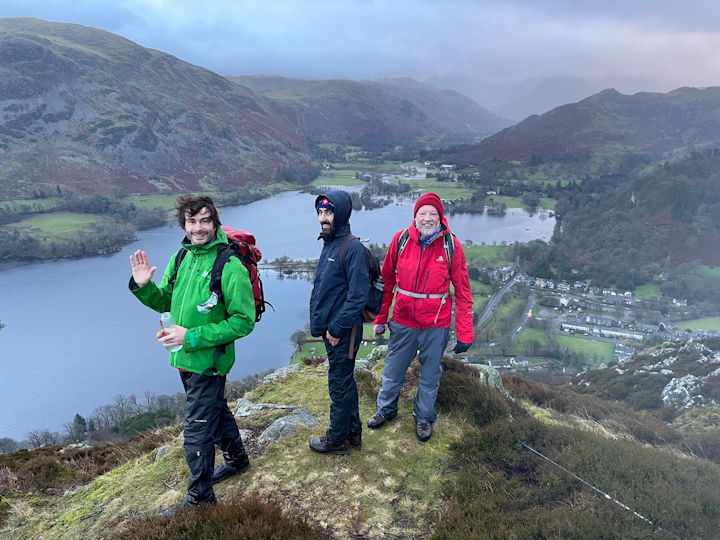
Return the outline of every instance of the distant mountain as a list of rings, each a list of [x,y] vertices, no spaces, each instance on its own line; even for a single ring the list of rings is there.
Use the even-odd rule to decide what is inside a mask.
[[[574,155],[595,156],[612,162],[631,152],[660,159],[669,153],[680,154],[695,150],[717,147],[720,143],[720,86],[705,89],[681,88],[665,94],[643,93],[624,95],[613,89],[606,90],[576,103],[560,106],[540,116],[532,116],[517,124],[491,136],[476,144],[445,157],[457,162],[481,163],[493,160],[524,160],[533,157],[568,159]]]
[[[297,115],[298,131],[318,142],[362,143],[372,140],[388,143],[418,136],[451,134],[470,136],[489,135],[511,123],[482,108],[466,96],[451,90],[443,90],[408,78],[373,81],[291,79],[273,76],[228,76],[231,80],[246,86],[255,92],[277,100],[292,114]]]
[[[542,114],[558,106],[576,102],[608,88],[614,88],[625,94],[633,94],[639,92],[665,92],[677,86],[669,86],[658,81],[637,77],[622,75],[608,75],[593,77],[567,76],[556,76],[539,79],[529,79],[518,82],[503,82],[493,81],[486,78],[459,77],[431,78],[425,82],[443,88],[453,88],[468,96],[479,104],[495,113],[518,122],[534,114]]]
[[[267,183],[279,168],[308,166],[305,140],[295,132],[295,125],[274,102],[205,69],[187,63],[163,52],[147,49],[111,33],[79,25],[54,23],[28,18],[0,19],[0,147],[3,156],[0,171],[0,198],[24,196],[35,191],[55,192],[57,187],[81,193],[115,194],[172,190],[196,190],[210,185],[229,190],[248,183]]]

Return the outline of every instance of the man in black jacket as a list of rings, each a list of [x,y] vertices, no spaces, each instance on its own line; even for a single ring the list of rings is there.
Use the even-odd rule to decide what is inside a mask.
[[[351,197],[342,190],[334,190],[316,198],[315,207],[321,227],[319,238],[323,240],[323,246],[317,268],[310,303],[311,336],[323,337],[328,357],[328,384],[331,401],[330,410],[330,425],[324,437],[310,439],[311,450],[322,453],[346,454],[351,447],[360,449],[362,425],[359,417],[358,394],[354,376],[354,363],[362,336],[363,321],[361,313],[366,304],[370,283],[369,271],[362,244],[357,238],[351,237],[349,220],[352,209]]]

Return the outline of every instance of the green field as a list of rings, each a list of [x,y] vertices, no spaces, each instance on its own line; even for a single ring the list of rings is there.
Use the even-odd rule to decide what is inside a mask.
[[[511,264],[507,257],[511,257],[511,247],[507,246],[487,245],[472,245],[464,244],[463,249],[468,263],[473,262],[479,262],[485,266],[501,266]]]
[[[710,266],[702,265],[697,268],[696,272],[701,275],[705,277],[720,279],[720,267],[716,267]]]
[[[720,317],[708,317],[705,318],[674,322],[676,326],[681,329],[690,329],[694,331],[700,330],[713,331],[720,331]]]
[[[348,170],[332,169],[330,170],[323,170],[320,176],[314,180],[311,184],[317,186],[337,185],[348,186],[363,185],[368,183],[355,177],[358,169]]]
[[[105,216],[94,214],[84,214],[65,212],[55,212],[57,213],[41,214],[35,215],[6,226],[6,227],[40,236],[52,237],[59,238],[68,237],[82,230],[91,230],[94,226],[111,221],[115,221]]]
[[[548,335],[545,331],[538,329],[524,327],[518,335],[515,342],[518,347],[526,347],[531,342],[536,341],[542,345],[540,346],[546,346],[549,340]]]
[[[50,197],[26,200],[28,199],[4,201],[0,201],[0,210],[12,214],[37,212],[51,210],[67,202],[61,198],[62,197]]]
[[[161,208],[166,209],[169,211],[175,207],[177,196],[177,194],[152,194],[150,195],[133,195],[123,198],[125,202],[134,204],[137,207],[146,209]]]
[[[661,295],[661,291],[659,285],[652,283],[648,283],[637,287],[633,290],[633,294],[634,298],[643,300],[650,299],[654,298]]]
[[[581,353],[589,360],[594,358],[593,367],[597,367],[601,363],[607,363],[611,361],[613,357],[614,347],[614,343],[610,342],[563,335],[558,335],[557,340],[559,344],[566,347],[570,351]]]

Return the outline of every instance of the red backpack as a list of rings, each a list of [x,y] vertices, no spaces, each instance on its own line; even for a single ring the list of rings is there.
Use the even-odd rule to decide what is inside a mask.
[[[224,301],[221,284],[222,273],[224,266],[231,256],[237,256],[248,271],[252,287],[255,304],[256,314],[255,321],[259,322],[266,309],[265,303],[274,309],[273,305],[265,300],[262,282],[258,270],[257,265],[262,257],[261,251],[256,245],[255,236],[245,230],[222,226],[220,227],[226,234],[230,244],[218,246],[218,253],[212,269],[209,287],[218,297],[219,301]],[[179,266],[188,250],[181,248],[176,255],[174,271],[169,281],[172,288],[176,279]]]

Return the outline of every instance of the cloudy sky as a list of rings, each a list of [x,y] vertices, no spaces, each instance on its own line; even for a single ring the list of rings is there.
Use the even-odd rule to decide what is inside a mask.
[[[371,79],[408,76],[423,81],[446,81],[448,85],[470,81],[491,87],[524,80],[558,76],[619,78],[631,77],[654,84],[653,90],[665,91],[681,86],[720,86],[720,2],[713,0],[442,0],[70,0],[1,0],[0,17],[29,16],[60,22],[71,22],[101,28],[223,74],[276,74],[295,77]]]

